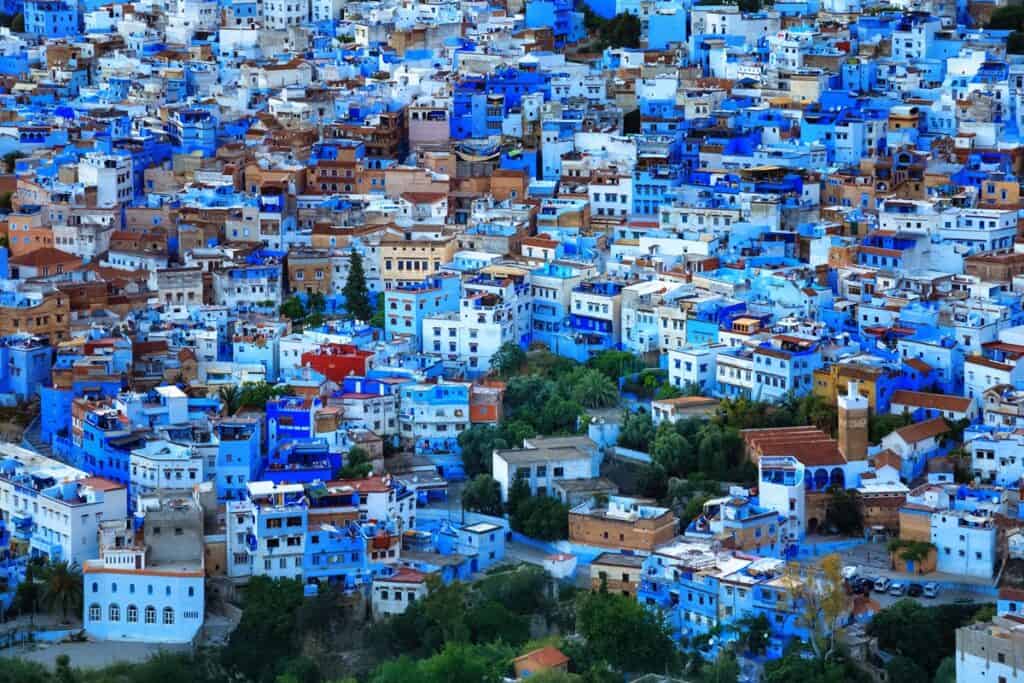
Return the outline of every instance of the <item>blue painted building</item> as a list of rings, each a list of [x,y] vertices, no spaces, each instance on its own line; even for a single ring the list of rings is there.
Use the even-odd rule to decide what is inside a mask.
[[[403,283],[392,289],[388,289],[384,294],[385,330],[386,336],[390,338],[397,334],[411,335],[418,340],[421,336],[423,319],[436,314],[458,311],[461,292],[461,280],[456,274],[440,273],[426,278],[421,282]]]
[[[215,486],[218,501],[244,499],[247,483],[256,479],[262,467],[261,444],[261,426],[254,421],[242,418],[233,418],[220,421],[214,428],[217,446]]]
[[[71,37],[78,35],[80,30],[78,9],[77,5],[61,0],[25,0],[24,11],[25,33],[47,38]]]

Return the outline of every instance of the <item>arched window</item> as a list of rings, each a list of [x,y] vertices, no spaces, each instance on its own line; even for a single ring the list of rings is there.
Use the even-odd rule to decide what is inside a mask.
[[[111,604],[108,611],[109,621],[114,622],[120,622],[120,609],[119,605],[115,604]]]
[[[98,583],[94,581],[91,585],[91,591],[94,593],[98,592]]]
[[[100,621],[101,617],[101,609],[100,605],[94,603],[89,606],[89,621],[94,622]]]
[[[174,624],[174,610],[168,606],[163,609],[163,625],[170,625]]]
[[[190,597],[194,597],[194,587],[191,587],[191,585],[188,589],[188,596]]]
[[[133,624],[138,622],[138,608],[134,605],[128,605],[127,610],[126,617],[127,623],[131,623]]]
[[[147,606],[145,609],[145,624],[156,624],[156,609],[152,606]]]

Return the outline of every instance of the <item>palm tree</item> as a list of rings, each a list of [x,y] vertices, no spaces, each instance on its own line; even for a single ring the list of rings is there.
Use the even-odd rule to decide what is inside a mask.
[[[64,623],[66,623],[69,609],[81,612],[83,597],[83,578],[81,569],[77,563],[69,563],[65,560],[51,564],[45,569],[43,591],[43,603],[50,611],[59,605]]]
[[[41,585],[37,580],[40,569],[35,562],[30,561],[26,566],[24,579],[18,585],[14,599],[20,614],[28,613],[30,617],[30,624],[34,624],[34,617],[37,611],[41,595]]]
[[[228,385],[221,387],[218,391],[218,397],[222,404],[222,408],[224,413],[229,416],[235,414],[241,406],[242,396],[241,391],[237,385]]]
[[[589,369],[582,372],[576,383],[573,393],[579,403],[588,408],[602,408],[616,405],[619,401],[619,393],[614,383],[604,374],[596,370]]]

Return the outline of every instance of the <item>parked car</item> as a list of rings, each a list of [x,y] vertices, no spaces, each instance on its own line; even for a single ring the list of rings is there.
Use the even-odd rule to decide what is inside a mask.
[[[863,594],[868,595],[870,594],[874,587],[874,584],[876,579],[871,577],[861,577],[858,582],[862,590]]]
[[[940,588],[938,584],[933,582],[930,582],[923,585],[923,596],[927,598],[935,598],[939,595]]]
[[[891,583],[890,579],[883,577],[878,577],[874,582],[873,587],[875,591],[884,593],[884,592],[888,591]]]
[[[907,595],[911,597],[919,597],[923,595],[924,589],[922,585],[918,583],[912,583],[908,586]]]
[[[856,566],[849,565],[842,568],[842,575],[844,579],[850,581],[856,578],[858,569]]]
[[[903,596],[906,592],[906,585],[900,582],[894,582],[889,585],[888,592],[891,596],[899,597]]]

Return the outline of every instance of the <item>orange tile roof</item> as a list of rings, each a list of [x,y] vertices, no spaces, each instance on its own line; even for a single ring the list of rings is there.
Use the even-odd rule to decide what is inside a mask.
[[[557,648],[550,646],[546,646],[513,659],[513,664],[521,664],[532,673],[535,673],[549,669],[565,665],[569,662],[569,658]]]
[[[959,396],[952,396],[943,394],[905,390],[895,390],[892,395],[890,402],[894,404],[907,405],[945,411],[966,412],[971,404],[971,399]]]
[[[126,488],[123,484],[118,483],[101,477],[93,476],[77,480],[79,484],[88,486],[94,489],[102,491],[111,491]]]
[[[950,427],[944,418],[938,417],[932,419],[917,423],[895,430],[894,434],[898,435],[903,441],[909,444],[925,440],[925,439],[938,436],[949,431]]]

